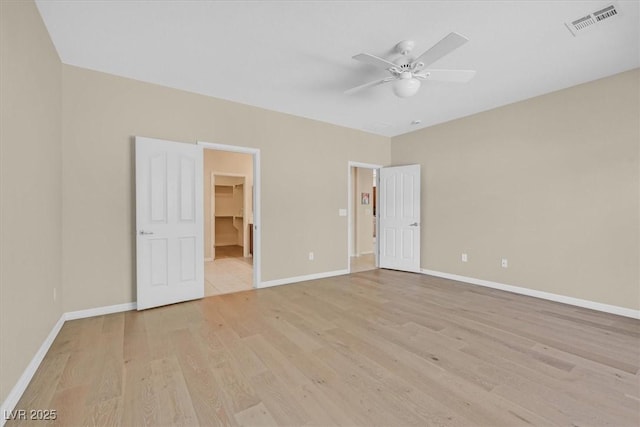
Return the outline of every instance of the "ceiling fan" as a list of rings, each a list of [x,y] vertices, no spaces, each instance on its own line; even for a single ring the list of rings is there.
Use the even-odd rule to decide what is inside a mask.
[[[391,76],[352,88],[343,93],[350,95],[364,89],[386,83],[393,82],[393,92],[399,97],[410,97],[417,93],[421,85],[421,80],[426,80],[465,83],[472,79],[476,72],[472,70],[427,69],[428,66],[450,53],[467,42],[467,38],[455,32],[451,32],[428,50],[415,58],[410,55],[415,45],[414,41],[408,40],[402,41],[395,46],[395,51],[401,54],[396,60],[390,61],[364,52],[354,56],[353,59],[372,65],[383,68],[390,72]]]

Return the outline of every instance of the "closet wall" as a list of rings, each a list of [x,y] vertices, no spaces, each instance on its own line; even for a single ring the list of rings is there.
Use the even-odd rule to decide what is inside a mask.
[[[237,186],[240,182],[239,178],[222,176],[216,177],[215,183],[218,187],[217,191],[220,196],[217,201],[216,214],[227,218],[217,218],[216,230],[220,232],[217,240],[217,245],[238,244],[244,247],[247,254],[249,244],[248,240],[249,234],[247,230],[248,224],[253,223],[253,207],[252,200],[253,178],[253,159],[251,155],[246,154],[204,149],[204,207],[205,237],[204,242],[205,259],[212,259],[212,247],[211,198],[213,192],[211,186],[211,173],[220,174],[243,175],[247,177],[241,190]],[[243,205],[237,197],[241,197],[246,208],[240,216],[239,208]],[[232,230],[233,221],[242,231],[238,233]],[[233,192],[234,184],[236,193],[235,198]],[[238,195],[242,191],[242,196]]]

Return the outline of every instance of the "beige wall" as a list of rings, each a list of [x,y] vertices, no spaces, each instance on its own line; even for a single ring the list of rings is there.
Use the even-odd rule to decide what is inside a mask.
[[[631,71],[398,137],[392,139],[392,162],[397,164],[421,162],[422,168],[422,268],[499,282],[634,309],[640,309],[639,244],[640,234],[639,219],[640,70]],[[509,269],[500,268],[501,257],[508,257]],[[460,263],[461,252],[469,253],[469,263]]]
[[[347,218],[338,216],[338,209],[347,207],[347,166],[349,160],[387,165],[390,157],[389,139],[324,123],[65,65],[63,69],[63,254],[63,274],[66,311],[76,310],[135,301],[134,182],[133,136],[138,135],[192,143],[199,140],[261,149],[262,190],[262,281],[347,269]],[[308,251],[315,251],[315,261],[308,261]]]
[[[244,187],[244,204],[247,208],[243,219],[245,224],[244,231],[253,220],[252,201],[251,189],[253,188],[253,156],[249,154],[238,153],[216,150],[204,149],[204,198],[205,212],[204,216],[205,220],[205,258],[211,258],[211,242],[212,238],[211,227],[211,176],[212,172],[225,174],[244,175],[246,179]],[[248,233],[240,233],[243,240],[237,243],[243,246],[248,246]]]
[[[364,168],[355,168],[356,172],[356,190],[354,195],[356,218],[356,234],[355,238],[356,256],[373,252],[373,170]],[[361,193],[369,193],[370,198],[368,206],[361,203]]]
[[[0,338],[0,402],[4,401],[22,373],[62,314],[61,267],[61,113],[61,64],[35,6],[32,2],[2,0],[0,4]],[[53,289],[58,293],[57,301],[53,300]]]

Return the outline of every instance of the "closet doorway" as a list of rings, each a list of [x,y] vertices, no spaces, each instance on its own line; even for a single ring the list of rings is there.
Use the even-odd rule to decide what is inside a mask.
[[[205,296],[218,295],[247,290],[254,288],[253,245],[254,211],[254,156],[250,154],[210,149],[205,149],[204,154],[205,258]]]

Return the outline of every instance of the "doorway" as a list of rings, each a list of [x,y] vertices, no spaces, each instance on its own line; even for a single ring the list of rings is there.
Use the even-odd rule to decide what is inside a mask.
[[[349,271],[352,273],[376,269],[378,265],[378,248],[377,233],[378,225],[376,219],[377,215],[378,187],[378,171],[381,166],[354,162],[349,162],[349,232]]]
[[[242,291],[255,288],[257,258],[254,231],[257,221],[255,205],[255,169],[257,153],[239,151],[239,147],[233,147],[216,144],[200,143],[205,148],[203,157],[204,181],[204,231],[205,261],[204,265],[205,297]]]

